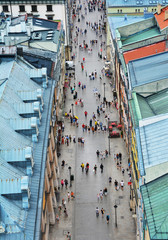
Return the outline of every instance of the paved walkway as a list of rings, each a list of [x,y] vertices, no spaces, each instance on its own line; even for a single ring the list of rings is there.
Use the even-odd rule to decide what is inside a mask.
[[[79,23],[74,23],[80,28],[87,29],[87,33],[86,37],[79,34],[79,45],[84,40],[90,45],[90,40],[94,39],[98,39],[98,44],[92,47],[93,51],[92,54],[80,50],[73,45],[73,52],[76,56],[75,62],[76,68],[76,80],[71,79],[71,87],[76,83],[76,89],[78,93],[78,98],[84,99],[84,107],[76,106],[69,88],[67,91],[65,109],[68,113],[72,103],[74,104],[73,110],[75,115],[79,116],[79,127],[71,126],[69,119],[65,119],[65,130],[64,134],[79,137],[84,137],[85,141],[84,147],[80,144],[71,142],[69,146],[61,145],[61,155],[59,159],[60,165],[63,158],[66,164],[63,170],[60,166],[60,180],[65,178],[69,180],[69,172],[68,168],[70,165],[75,179],[72,183],[72,187],[67,189],[61,189],[60,198],[60,204],[63,197],[67,202],[68,217],[64,217],[63,211],[60,215],[60,221],[53,226],[50,231],[50,240],[61,240],[66,239],[67,230],[71,232],[73,240],[108,240],[112,239],[117,240],[135,240],[136,237],[134,221],[129,210],[129,187],[126,182],[130,181],[126,170],[123,177],[121,171],[116,169],[116,164],[113,158],[114,154],[121,152],[123,156],[122,165],[127,170],[128,157],[126,153],[124,141],[120,138],[114,139],[110,139],[110,147],[111,155],[104,160],[100,160],[96,155],[97,148],[101,151],[109,150],[108,132],[93,133],[83,132],[82,127],[82,123],[89,125],[89,121],[93,114],[104,97],[104,82],[106,83],[105,88],[105,95],[108,101],[112,101],[112,90],[109,83],[110,79],[103,78],[103,80],[98,79],[90,80],[86,73],[81,71],[81,62],[84,56],[86,60],[84,67],[88,74],[96,70],[99,76],[104,65],[104,60],[98,58],[98,51],[100,51],[100,46],[101,40],[92,29],[86,26],[85,21],[98,22],[103,12],[94,11],[90,13]],[[108,107],[105,112],[110,115],[110,120],[118,121],[117,110],[113,107]],[[82,172],[80,166],[82,162],[90,162],[90,169],[88,175]],[[103,200],[97,200],[97,193],[106,186],[108,190],[108,195],[103,197]],[[117,192],[114,187],[114,182],[115,178],[119,183],[122,179],[125,183],[124,192],[120,188]],[[104,218],[100,215],[97,219],[95,211],[96,207],[103,208],[106,210]],[[68,203],[67,196],[68,191],[74,191],[76,198]],[[114,205],[118,204],[117,213],[117,220],[118,228],[115,227],[115,214]],[[94,93],[96,87],[101,95],[101,100],[97,99]],[[103,121],[106,126],[108,125],[102,112],[98,120]],[[78,87],[78,81],[86,85],[85,91]],[[98,167],[97,174],[94,175],[93,168],[96,163]],[[107,213],[110,215],[110,221],[107,225],[105,217]],[[102,174],[99,167],[102,161],[104,166],[104,170]],[[108,179],[110,175],[112,178],[112,184],[109,186]],[[86,119],[83,112],[88,110],[88,116]],[[103,46],[102,51],[103,57],[105,54],[105,50]],[[106,41],[104,35],[102,41]]]

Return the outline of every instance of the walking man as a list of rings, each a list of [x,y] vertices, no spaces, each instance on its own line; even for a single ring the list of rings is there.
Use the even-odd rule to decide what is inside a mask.
[[[101,173],[103,173],[103,169],[104,167],[102,163],[101,163],[100,167],[101,171]]]
[[[81,164],[82,172],[84,171],[84,166],[85,168],[84,163]]]

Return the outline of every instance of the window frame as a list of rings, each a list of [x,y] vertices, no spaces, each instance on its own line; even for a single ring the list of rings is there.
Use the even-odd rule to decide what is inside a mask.
[[[31,12],[38,12],[37,5],[31,5]],[[33,10],[33,8],[35,8],[36,6],[36,10]]]
[[[19,12],[26,12],[25,9],[25,5],[19,5]],[[21,10],[21,9],[23,6],[24,10]]]
[[[51,5],[47,4],[49,5],[46,5],[46,9],[47,7],[46,11],[49,12],[53,12],[53,5],[49,4]],[[47,9],[51,7],[51,10]]]
[[[9,12],[9,6],[7,5],[2,5],[2,11],[4,12]],[[4,10],[5,7],[7,10],[7,11]]]

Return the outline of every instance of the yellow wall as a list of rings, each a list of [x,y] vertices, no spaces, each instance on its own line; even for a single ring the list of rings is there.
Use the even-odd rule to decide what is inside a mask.
[[[139,177],[138,162],[138,156],[136,144],[136,137],[134,129],[132,129],[132,145],[131,149],[133,153],[134,159],[131,159],[132,163],[132,170],[134,178],[134,182],[135,182],[136,189],[139,188],[139,183],[136,179],[136,176],[133,162],[134,160],[135,164],[136,170],[138,173],[138,180],[140,176]]]

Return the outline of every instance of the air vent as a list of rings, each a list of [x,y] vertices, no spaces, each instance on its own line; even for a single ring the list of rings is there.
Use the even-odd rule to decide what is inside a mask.
[[[42,37],[41,33],[34,32],[32,35],[32,39],[36,40],[40,40]]]

